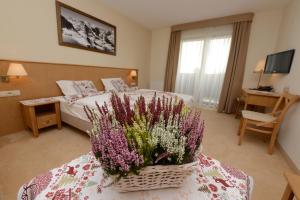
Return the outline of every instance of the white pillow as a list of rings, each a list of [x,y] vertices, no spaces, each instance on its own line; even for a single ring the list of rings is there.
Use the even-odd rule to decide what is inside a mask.
[[[86,96],[91,96],[98,95],[99,93],[93,82],[89,80],[83,80],[79,81],[74,81],[74,84],[76,88],[81,94],[81,95]]]
[[[122,80],[124,79],[118,78],[109,78],[107,79],[101,79],[102,82],[105,88],[106,93],[107,92],[111,91],[120,92],[125,92],[129,90],[129,88],[127,84]]]
[[[74,84],[74,81],[70,80],[58,80],[60,81],[56,81],[56,82],[60,88],[62,92],[65,96],[75,95],[79,95],[80,93],[76,88]]]

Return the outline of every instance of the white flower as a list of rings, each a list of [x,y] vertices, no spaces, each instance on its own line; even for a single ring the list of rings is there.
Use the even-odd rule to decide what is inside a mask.
[[[151,143],[155,144],[159,144],[165,151],[173,155],[174,155],[178,156],[177,161],[180,164],[182,162],[185,151],[186,137],[180,135],[179,128],[176,124],[172,126],[172,119],[173,117],[171,116],[166,127],[162,120],[156,124],[152,130],[151,135]],[[177,117],[175,117],[175,121],[177,121]]]

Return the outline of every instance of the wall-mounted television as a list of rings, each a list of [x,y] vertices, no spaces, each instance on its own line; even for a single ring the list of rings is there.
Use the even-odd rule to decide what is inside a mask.
[[[292,63],[295,51],[295,49],[291,49],[291,50],[280,52],[273,54],[268,55],[267,58],[265,66],[264,73],[268,74],[273,73],[289,73],[291,68]]]

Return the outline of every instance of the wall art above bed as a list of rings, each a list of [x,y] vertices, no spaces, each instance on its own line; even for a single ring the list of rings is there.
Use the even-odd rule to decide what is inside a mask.
[[[60,2],[56,1],[56,5],[57,23],[59,43],[61,45],[76,48],[99,52],[112,55],[116,55],[116,27],[106,22],[96,18],[83,12],[69,6]]]

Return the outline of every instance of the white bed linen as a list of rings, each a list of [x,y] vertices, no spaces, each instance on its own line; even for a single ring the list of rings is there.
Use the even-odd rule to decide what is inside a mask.
[[[85,114],[83,108],[83,106],[79,104],[73,103],[75,104],[70,105],[67,101],[63,96],[58,96],[60,97],[56,97],[60,102],[60,108],[61,112],[83,120],[88,121],[88,119]]]
[[[83,106],[88,106],[91,108],[95,108],[95,102],[96,102],[100,105],[104,105],[104,102],[108,102],[110,101],[111,93],[104,93],[100,95],[99,95],[81,98],[71,105],[67,103],[67,101],[63,96],[57,97],[56,97],[61,103],[60,108],[61,106],[61,112],[63,112],[72,116],[79,118],[83,120],[88,121],[88,119],[83,109]],[[138,97],[142,95],[146,100],[146,102],[149,102],[152,98],[155,92],[156,92],[157,97],[163,98],[162,97],[164,96],[168,98],[175,98],[176,96],[182,99],[185,103],[186,104],[192,106],[193,104],[193,97],[188,95],[180,94],[165,92],[158,91],[146,89],[139,89],[131,92],[119,93],[118,93],[121,97],[125,94],[129,96],[132,104],[138,99]]]

